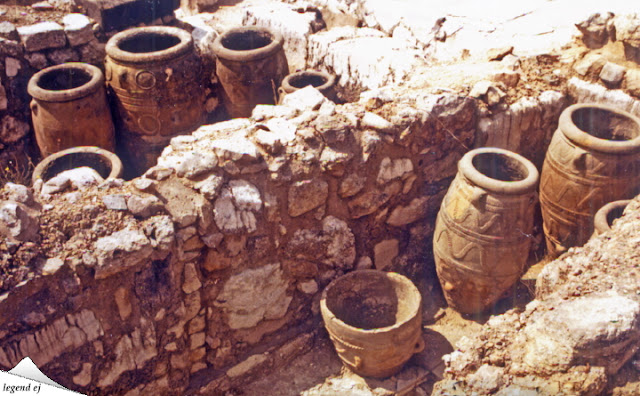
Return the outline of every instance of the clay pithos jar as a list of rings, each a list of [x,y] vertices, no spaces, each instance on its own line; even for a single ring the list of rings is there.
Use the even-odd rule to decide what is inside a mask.
[[[282,101],[287,94],[294,92],[310,85],[319,90],[323,95],[331,100],[334,100],[334,94],[335,76],[325,72],[309,70],[288,74],[283,80],[278,92],[279,94],[279,103],[282,103]]]
[[[433,245],[437,274],[448,305],[462,314],[473,314],[485,311],[496,303],[500,297],[514,285],[523,272],[531,245],[534,215],[537,198],[538,171],[530,161],[518,154],[499,148],[479,148],[466,153],[458,163],[458,172],[444,198],[436,222]]]
[[[112,92],[116,111],[116,122],[118,126],[118,142],[128,161],[135,167],[135,173],[139,174],[154,164],[162,150],[174,136],[189,133],[202,124],[206,120],[205,99],[205,92],[201,60],[195,51],[191,34],[179,28],[165,26],[134,28],[118,33],[109,40],[106,46],[107,57],[105,63],[107,85]]]
[[[540,192],[540,200],[547,248],[550,256],[557,256],[563,253],[570,247],[583,245],[593,234],[593,219],[596,211],[608,202],[632,198],[638,193],[640,185],[640,119],[626,112],[598,104],[577,104],[569,107],[561,114],[558,127],[554,134],[545,158],[541,175]]]
[[[251,26],[233,28],[217,37],[213,45],[213,51],[217,57],[216,66],[216,73],[220,83],[222,101],[228,114],[232,118],[249,117],[254,107],[258,104],[275,104],[277,99],[277,90],[283,79],[288,73],[288,64],[283,48],[283,39],[281,35],[266,28]]]
[[[98,146],[114,152],[115,146],[114,127],[104,88],[104,76],[100,69],[90,64],[72,62],[46,68],[33,75],[28,84],[27,91],[33,98],[30,105],[37,144],[43,157],[47,156],[64,149],[76,146]]]
[[[632,200],[621,200],[612,202],[605,205],[597,211],[594,217],[594,231],[591,238],[595,238],[597,236],[610,230],[614,221],[622,216],[626,207]]]
[[[320,304],[322,317],[326,328],[337,352],[344,364],[359,375],[378,378],[385,378],[397,373],[413,354],[421,352],[425,346],[422,336],[421,295],[417,288],[408,278],[396,273],[374,270],[358,270],[339,277],[330,283],[322,293]]]
[[[123,170],[123,166],[121,161],[118,156],[111,152],[97,147],[86,146],[75,147],[58,152],[51,155],[42,160],[35,168],[32,177],[32,184],[41,179],[45,182],[64,171],[82,167],[89,167],[93,169],[105,179],[110,178],[118,178],[122,176]]]

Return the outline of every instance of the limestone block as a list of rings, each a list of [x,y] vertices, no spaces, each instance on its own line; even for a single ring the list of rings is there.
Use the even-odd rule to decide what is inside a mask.
[[[76,46],[88,43],[95,38],[93,32],[93,25],[88,17],[79,13],[70,13],[65,16],[62,21],[67,38],[68,41],[71,46]]]
[[[338,193],[342,198],[347,198],[355,195],[361,191],[364,187],[366,182],[366,177],[354,173],[349,174],[341,181]]]
[[[618,15],[614,18],[615,34],[616,40],[621,41],[624,47],[625,57],[629,60],[640,64],[640,15],[636,13],[625,13],[627,14]]]
[[[165,203],[165,208],[175,223],[181,228],[187,227],[196,223],[200,229],[206,230],[213,220],[211,204],[207,201],[205,197],[183,184],[175,177],[158,182],[156,189],[158,194]]]
[[[393,128],[393,124],[387,120],[380,116],[374,113],[370,112],[365,112],[362,118],[361,123],[361,127],[364,128],[377,130],[381,132],[388,132],[386,133],[392,132]]]
[[[201,288],[202,286],[197,270],[194,263],[186,263],[184,269],[184,282],[182,285],[182,290],[187,294],[193,293]]]
[[[102,200],[108,210],[128,210],[127,205],[126,196],[122,194],[110,194],[102,197]]]
[[[404,226],[414,222],[424,217],[428,212],[428,204],[430,197],[422,197],[413,199],[407,206],[402,206],[400,205],[394,208],[387,220],[387,224],[398,227]]]
[[[21,40],[25,48],[28,52],[32,52],[47,49],[64,47],[66,44],[66,37],[62,26],[54,22],[41,22],[31,25],[18,27],[17,30]]]
[[[390,198],[398,194],[402,189],[402,183],[396,181],[386,185],[383,190],[376,188],[367,191],[357,196],[348,202],[348,207],[351,218],[356,219],[373,213],[379,209],[380,207],[388,202]]]
[[[290,216],[296,217],[308,212],[324,204],[328,197],[328,184],[326,181],[317,179],[311,179],[293,183],[289,188],[288,197],[288,211]]]
[[[0,235],[11,240],[24,241],[29,241],[37,238],[40,227],[38,211],[23,204],[18,202],[8,201],[0,201]]]
[[[631,69],[626,72],[624,79],[624,87],[629,93],[635,97],[640,97],[640,70]]]
[[[379,270],[383,270],[388,267],[392,265],[394,258],[398,256],[399,252],[399,241],[396,239],[388,239],[380,242],[374,246],[374,260],[375,268]]]
[[[31,67],[35,69],[40,70],[46,68],[49,64],[48,60],[44,53],[40,52],[29,53],[25,54],[25,58]]]
[[[382,32],[372,29],[364,28],[340,27],[312,35],[309,41],[308,67],[332,71],[338,77],[337,84],[340,90],[350,99],[357,99],[360,93],[365,90],[378,88],[386,85],[399,83],[427,63],[418,49],[408,47],[405,41],[383,36]]]
[[[132,313],[132,306],[130,297],[128,289],[123,287],[119,287],[114,294],[115,300],[121,320],[125,321]]]
[[[283,36],[284,42],[283,46],[286,54],[290,70],[302,70],[306,68],[306,61],[308,41],[310,36],[324,26],[321,16],[317,13],[312,11],[308,12],[299,12],[293,9],[293,7],[287,4],[273,2],[266,5],[260,5],[245,8],[242,25],[254,25],[269,28],[279,33]]]
[[[286,95],[281,104],[299,111],[318,110],[322,104],[328,101],[328,100],[322,93],[312,86],[308,86]]]
[[[0,38],[8,40],[12,40],[15,41],[19,40],[19,36],[16,28],[14,24],[8,21],[2,21],[4,22],[0,22]]]
[[[625,74],[626,68],[611,62],[607,62],[603,67],[601,71],[599,76],[602,81],[609,87],[614,88],[619,86],[623,79]]]
[[[146,260],[151,256],[153,249],[149,240],[140,230],[126,229],[98,239],[95,244],[94,249],[97,259],[97,263],[95,275],[95,279],[103,279],[137,265]]]
[[[7,57],[6,59],[5,57],[5,73],[7,77],[13,77],[17,76],[21,68],[21,64],[19,60],[11,57]]]
[[[17,184],[10,182],[6,182],[4,186],[4,190],[7,195],[7,199],[29,205],[29,204],[33,202],[33,189],[23,185]]]
[[[253,327],[265,318],[274,319],[284,316],[291,300],[286,294],[288,283],[284,276],[279,263],[271,263],[258,268],[246,270],[233,276],[225,283],[222,291],[217,298],[213,305],[224,308],[227,313],[227,324],[233,329],[237,329]],[[273,307],[279,307],[278,312],[273,312]]]
[[[101,184],[104,180],[97,171],[89,167],[80,167],[61,172],[45,182],[41,190],[41,194],[51,194],[63,191],[68,187],[83,191],[93,186]]]
[[[624,92],[617,90],[609,90],[601,85],[590,83],[574,77],[569,80],[567,89],[569,94],[576,102],[585,103],[597,103],[606,104],[626,111],[640,117],[640,102]],[[630,69],[625,73],[625,80],[624,85],[627,87],[634,77],[634,70]]]
[[[57,257],[53,257],[55,258],[49,258],[45,263],[45,264],[42,269],[42,274],[45,275],[51,275],[56,273],[59,269],[63,267],[64,263],[64,261]]]
[[[259,190],[252,184],[244,180],[233,180],[229,182],[229,187],[223,188],[214,204],[213,213],[216,225],[223,231],[231,233],[245,230],[250,233],[256,231],[257,227],[257,221],[254,213],[260,211],[262,207],[262,201]]]
[[[72,48],[62,48],[53,50],[46,55],[51,64],[56,65],[69,62],[75,62],[80,61],[80,56],[77,51]]]
[[[594,52],[590,52],[581,59],[574,64],[573,68],[575,72],[582,76],[593,75],[598,76],[605,64],[606,60],[603,56],[599,54]]]
[[[589,16],[589,18],[575,25],[582,34],[582,42],[589,48],[600,48],[606,44],[609,40],[610,33],[611,33],[613,13],[609,12],[605,13],[596,13]]]
[[[21,43],[16,40],[12,40],[3,38],[0,38],[0,55],[16,57],[22,56],[24,52],[24,48]]]
[[[392,159],[388,157],[385,157],[380,164],[377,180],[378,185],[384,185],[395,179],[403,179],[409,176],[410,173],[413,172],[413,164],[410,158]]]
[[[193,178],[204,173],[214,170],[218,163],[218,158],[214,153],[201,151],[174,151],[166,155],[161,156],[158,160],[158,165],[167,168],[175,169],[177,176],[182,177]],[[175,137],[172,141],[176,139]]]
[[[81,370],[78,374],[74,375],[72,379],[75,384],[83,387],[89,385],[91,382],[92,377],[91,373],[92,365],[91,363],[83,363]]]
[[[333,216],[328,216],[323,219],[321,229],[305,229],[296,231],[287,246],[287,254],[291,257],[296,259],[296,264],[299,268],[298,272],[302,272],[302,275],[311,275],[318,269],[299,271],[304,267],[310,267],[303,262],[302,259],[312,263],[317,262],[333,267],[344,270],[351,269],[354,264],[356,255],[355,244],[355,237],[345,221]]]
[[[144,195],[132,194],[128,199],[126,203],[127,208],[134,216],[142,218],[147,218],[160,213],[164,211],[164,206],[160,200],[156,197],[152,195]]]

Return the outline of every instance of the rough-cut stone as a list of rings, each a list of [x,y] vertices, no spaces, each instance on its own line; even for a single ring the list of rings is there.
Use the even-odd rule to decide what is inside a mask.
[[[20,42],[8,39],[0,38],[0,55],[16,57],[22,56],[24,52],[24,48]]]
[[[322,93],[312,86],[307,86],[292,93],[285,96],[282,105],[292,108],[299,111],[317,110],[327,99]]]
[[[241,376],[247,373],[251,370],[257,367],[268,359],[265,354],[260,354],[256,355],[253,355],[248,358],[242,362],[231,368],[226,372],[227,376],[232,378]]]
[[[268,3],[265,5],[258,5],[246,8],[243,18],[243,25],[255,25],[273,29],[281,34],[284,40],[283,46],[286,54],[290,70],[304,70],[306,66],[307,49],[309,36],[324,26],[324,23],[318,13],[311,10],[308,12],[299,12],[293,9],[291,5],[279,3]]]
[[[135,216],[142,218],[147,218],[162,212],[164,211],[164,206],[160,200],[156,197],[152,195],[140,195],[134,194],[129,197],[126,203],[128,210]]]
[[[16,28],[14,24],[8,21],[2,21],[4,22],[0,22],[0,38],[8,40],[19,40],[19,36]]]
[[[216,224],[221,230],[232,233],[240,231],[244,229],[248,232],[254,232],[257,228],[257,221],[254,213],[260,211],[262,207],[262,200],[258,189],[252,184],[244,180],[231,180],[227,188],[223,188],[214,204],[213,213]]]
[[[91,187],[101,183],[105,180],[93,169],[88,167],[80,167],[62,172],[45,182],[41,191],[42,194],[51,194],[63,191],[69,186],[75,189],[83,191]]]
[[[119,287],[114,294],[114,298],[117,306],[120,318],[124,321],[131,315],[132,311],[132,306],[130,297],[128,289],[123,287]]]
[[[7,199],[29,205],[33,200],[33,189],[22,185],[10,182],[6,182],[4,186],[4,190],[7,194]]]
[[[0,141],[5,144],[10,143],[14,143],[23,138],[28,133],[30,129],[28,124],[10,115],[7,115],[2,118],[2,124],[0,127]]]
[[[95,275],[96,279],[102,279],[125,270],[128,268],[135,266],[149,258],[154,251],[149,240],[141,231],[129,229],[125,229],[101,238],[96,241],[94,251],[97,258],[97,265]]]
[[[640,70],[631,69],[626,71],[624,78],[624,86],[627,91],[632,95],[640,99]]]
[[[609,105],[629,112],[640,117],[640,102],[624,92],[620,90],[609,90],[599,84],[590,83],[574,77],[569,80],[568,87],[568,93],[576,102],[587,103],[600,103]],[[624,86],[632,95],[640,97],[640,73],[636,73],[635,69],[630,69],[625,73]],[[633,88],[637,86],[637,91]]]
[[[414,198],[407,206],[396,206],[387,220],[387,224],[394,226],[399,227],[412,223],[425,216],[428,211],[428,207],[429,197]]]
[[[383,132],[391,132],[393,129],[393,124],[387,120],[380,116],[374,113],[370,112],[365,112],[362,118],[361,123],[362,128],[369,128]]]
[[[601,54],[593,53],[589,53],[583,58],[574,64],[573,68],[575,72],[582,76],[593,75],[598,76],[606,62],[606,60]]]
[[[316,281],[314,280],[310,280],[308,281],[302,282],[297,285],[297,289],[303,293],[308,294],[314,294],[318,292],[318,285]]]
[[[83,387],[88,385],[91,383],[92,377],[91,373],[92,365],[91,363],[82,363],[82,367],[80,372],[72,377],[73,382],[77,385]]]
[[[611,62],[607,62],[603,67],[600,73],[599,77],[607,86],[611,88],[615,88],[619,86],[623,79],[625,74],[626,68]]]
[[[60,49],[55,49],[51,51],[47,54],[47,58],[52,65],[57,65],[69,62],[76,62],[80,60],[80,56],[76,50],[72,48],[62,48]]]
[[[596,13],[589,16],[589,18],[575,25],[582,34],[582,42],[589,48],[600,48],[608,42],[611,29],[611,22],[614,15],[610,12],[605,13]]]
[[[227,313],[227,323],[233,329],[237,329],[253,327],[263,319],[277,319],[284,316],[292,298],[286,295],[288,283],[284,277],[279,263],[273,263],[254,269],[250,269],[233,276],[225,283],[222,291],[214,303],[217,306],[224,308]]]
[[[187,294],[193,293],[201,288],[202,284],[199,278],[197,270],[194,263],[186,263],[184,271],[184,282],[182,286],[182,290]]]
[[[388,267],[392,265],[394,258],[398,256],[399,252],[399,241],[396,239],[388,239],[380,242],[374,246],[374,261],[376,269],[383,270]]]
[[[174,10],[180,6],[180,2],[172,0],[120,0],[116,1],[112,0],[107,1],[101,0],[76,0],[76,4],[82,7],[88,16],[97,22],[107,32],[115,30],[123,30],[128,27],[136,26],[142,23],[151,23],[155,20],[160,19],[168,15],[173,15]],[[153,9],[153,13],[148,11]]]
[[[19,34],[22,42],[25,48],[28,52],[33,52],[53,48],[60,48],[66,46],[66,37],[63,28],[58,24],[54,22],[42,22],[33,25],[23,26],[17,28]]]
[[[365,192],[348,202],[348,207],[351,218],[355,219],[374,213],[392,197],[400,192],[402,188],[402,183],[396,181],[389,184],[382,191],[376,188]]]
[[[329,266],[344,270],[352,269],[354,263],[356,254],[355,247],[355,239],[353,234],[347,223],[333,216],[327,216],[322,222],[322,230],[310,229],[297,230],[287,246],[287,253],[293,258],[300,260],[305,260],[311,262],[319,262]],[[302,276],[312,276],[317,271],[317,267],[310,271],[290,271]],[[309,267],[302,261],[295,261],[296,267]],[[291,265],[288,269],[292,270]]]
[[[201,174],[214,170],[218,164],[218,160],[216,154],[197,151],[174,151],[173,153],[160,157],[158,161],[158,165],[163,167],[175,169],[178,176],[181,177],[193,178]]]
[[[625,55],[628,60],[640,63],[640,14],[636,13],[628,13],[614,17],[615,35],[616,40],[622,42],[624,46]]]
[[[102,197],[102,200],[105,205],[107,209],[114,210],[126,210],[128,209],[127,205],[126,196],[122,194],[110,194]]]
[[[45,275],[52,275],[56,273],[64,264],[63,260],[57,257],[53,257],[55,258],[49,258],[45,263],[45,264],[42,269],[42,274]]]
[[[10,201],[0,201],[0,235],[11,240],[26,241],[33,240],[38,236],[39,228],[39,212],[21,203]]]
[[[94,39],[93,26],[89,18],[82,14],[76,13],[72,13],[66,15],[62,20],[65,32],[70,45],[75,46],[85,44]]]
[[[193,190],[187,187],[174,177],[158,182],[156,189],[158,194],[165,203],[165,208],[173,220],[181,228],[187,227],[197,222],[199,228],[206,230],[213,220],[211,204],[204,197]]]
[[[25,54],[25,58],[31,67],[35,69],[40,70],[45,68],[50,64],[45,54],[40,52],[29,53]]]
[[[21,64],[19,60],[11,57],[7,57],[6,59],[5,57],[5,73],[9,78],[17,76],[21,68]]]
[[[412,161],[408,158],[397,159],[391,160],[389,157],[385,157],[381,162],[377,178],[377,182],[379,185],[383,185],[395,179],[405,178],[414,170]]]
[[[3,85],[2,86],[2,81],[0,78],[0,111],[2,111],[7,110],[8,106],[8,100],[6,91]]]
[[[338,193],[342,198],[347,198],[353,196],[357,194],[364,188],[366,181],[366,177],[353,173],[346,176],[344,180],[341,183],[339,188]]]
[[[325,180],[314,179],[312,180],[307,180],[294,183],[290,186],[288,196],[288,212],[291,217],[296,217],[308,212],[322,205],[326,202],[328,195],[328,184]]]

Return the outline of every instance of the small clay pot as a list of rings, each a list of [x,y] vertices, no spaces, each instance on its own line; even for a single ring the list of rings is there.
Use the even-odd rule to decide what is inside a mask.
[[[172,137],[191,132],[206,121],[205,92],[201,60],[195,50],[192,37],[189,32],[175,27],[159,26],[128,29],[113,36],[107,43],[105,66],[107,84],[112,93],[116,111],[116,122],[118,126],[118,141],[125,159],[135,170],[134,175],[140,174],[156,163],[157,158]]]
[[[582,246],[593,234],[594,216],[597,210],[609,202],[633,198],[640,190],[640,120],[631,114],[608,106],[596,104],[577,104],[569,107],[562,112],[557,129],[554,134],[545,158],[541,175],[540,192],[540,199],[547,250],[550,256],[558,256],[573,246]]]
[[[448,305],[459,312],[466,314],[474,314],[482,312],[493,306],[506,291],[513,287],[523,273],[531,245],[534,215],[537,198],[536,190],[539,173],[531,162],[518,154],[500,148],[479,148],[466,153],[458,163],[458,172],[444,198],[437,217],[434,235],[433,248],[437,274]]]
[[[213,44],[213,51],[217,57],[216,66],[216,73],[221,85],[221,97],[228,114],[231,118],[249,117],[254,107],[258,104],[275,104],[277,99],[277,90],[283,79],[288,73],[288,64],[283,48],[283,39],[280,34],[269,29],[255,26],[245,26],[230,29],[216,38]]]
[[[407,278],[399,274],[375,270],[359,270],[347,274],[332,281],[322,293],[320,307],[325,326],[340,358],[346,366],[359,375],[378,378],[385,378],[397,373],[413,354],[421,352],[425,345],[422,337],[421,312],[421,295],[415,285]]]
[[[77,146],[96,146],[113,151],[115,147],[114,127],[106,96],[103,72],[91,64],[72,62],[46,68],[33,75],[28,84],[27,91],[33,98],[30,105],[37,144],[43,157],[47,156],[64,149]]]
[[[621,200],[612,202],[605,205],[597,211],[594,217],[594,231],[592,238],[611,230],[614,221],[622,216],[626,207],[632,200]]]
[[[32,177],[32,184],[40,179],[45,182],[60,173],[64,171],[86,166],[96,170],[104,179],[111,178],[118,178],[122,176],[123,168],[121,160],[113,153],[97,147],[76,147],[60,151],[45,158],[35,167]]]
[[[285,96],[290,93],[294,92],[310,85],[316,88],[326,97],[332,100],[334,94],[333,90],[335,83],[335,76],[326,72],[307,70],[288,74],[283,80],[279,92],[279,103],[281,103]]]

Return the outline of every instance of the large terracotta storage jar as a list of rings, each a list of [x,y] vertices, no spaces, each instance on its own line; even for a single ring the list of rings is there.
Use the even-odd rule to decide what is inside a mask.
[[[558,128],[555,132],[546,155],[541,175],[540,192],[540,200],[544,225],[544,230],[548,252],[553,256],[560,255],[570,247],[583,245],[593,233],[593,219],[596,211],[608,202],[632,198],[639,192],[640,182],[640,119],[626,112],[602,105],[594,104],[576,104],[564,110],[560,117]]]
[[[62,172],[81,167],[88,167],[93,169],[105,179],[110,178],[118,178],[122,176],[123,170],[123,165],[119,158],[113,153],[98,147],[88,146],[79,146],[57,152],[43,159],[35,168],[32,177],[32,184],[41,179],[45,182]]]
[[[458,172],[445,196],[436,220],[433,245],[437,274],[448,304],[460,313],[471,314],[487,310],[517,281],[523,272],[531,245],[534,215],[537,198],[538,171],[530,161],[523,157],[507,150],[495,148],[480,148],[469,152],[458,162]]]
[[[104,88],[104,76],[100,69],[90,64],[72,62],[46,68],[33,75],[28,84],[28,92],[33,98],[30,106],[37,144],[43,157],[74,146],[97,146],[111,151],[115,149],[114,127]]]
[[[603,233],[610,231],[614,221],[622,216],[626,207],[632,200],[620,200],[618,201],[611,202],[605,205],[597,211],[594,217],[594,231],[592,235],[592,239]]]
[[[322,294],[320,303],[321,311],[325,326],[340,358],[346,366],[359,375],[380,378],[388,377],[398,372],[413,354],[421,352],[425,346],[422,336],[421,296],[416,286],[407,278],[399,274],[375,270],[358,270],[338,278],[329,284]]]
[[[109,40],[106,47],[107,58],[105,66],[107,83],[114,95],[119,145],[124,152],[126,158],[136,169],[136,173],[140,173],[156,163],[156,159],[172,137],[182,134],[189,133],[204,122],[206,118],[204,85],[201,60],[195,51],[191,34],[179,28],[162,26],[135,28],[118,33]]]
[[[216,73],[221,85],[221,96],[228,115],[233,118],[249,117],[254,107],[258,104],[275,104],[277,100],[277,91],[283,79],[288,73],[288,64],[283,48],[283,39],[281,35],[266,28],[254,26],[246,26],[231,29],[217,37],[213,45],[213,51],[217,57],[216,66]]]

